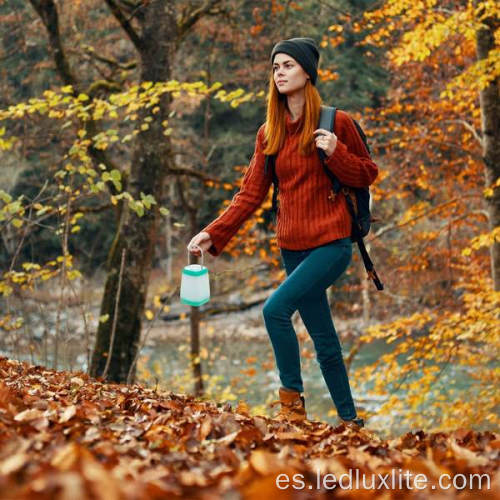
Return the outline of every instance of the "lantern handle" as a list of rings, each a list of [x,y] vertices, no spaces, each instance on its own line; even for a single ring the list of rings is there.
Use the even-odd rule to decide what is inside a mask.
[[[201,253],[201,265],[203,269],[204,265],[203,267],[203,261],[204,255],[203,250],[200,246],[196,244],[192,244],[191,247],[188,247],[187,252],[188,250],[188,263],[189,265],[189,260],[190,248],[196,247],[198,247],[200,249]]]

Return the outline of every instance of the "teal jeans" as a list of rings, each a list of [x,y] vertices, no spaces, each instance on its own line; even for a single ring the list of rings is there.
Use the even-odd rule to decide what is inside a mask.
[[[288,276],[265,302],[263,309],[264,321],[272,344],[282,386],[303,393],[298,339],[291,320],[293,314],[297,309],[304,324],[313,341],[318,362],[328,389],[340,417],[344,419],[356,418],[356,413],[340,343],[334,326],[327,298],[326,291],[346,270],[352,260],[352,243],[349,237],[336,240],[323,245],[305,250],[293,250],[281,249],[281,256]]]

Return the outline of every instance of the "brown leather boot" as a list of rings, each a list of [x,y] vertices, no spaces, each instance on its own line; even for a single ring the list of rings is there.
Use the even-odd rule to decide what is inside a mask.
[[[279,413],[275,418],[276,420],[283,421],[302,421],[307,419],[305,408],[305,402],[304,397],[300,395],[300,393],[294,390],[280,387],[279,392],[279,400],[271,402],[269,406],[273,406],[277,404],[281,404],[281,408]]]
[[[358,430],[362,427],[364,427],[364,420],[361,418],[356,418],[349,420],[345,420],[341,418],[341,422],[345,424],[347,428],[348,427],[355,430]]]

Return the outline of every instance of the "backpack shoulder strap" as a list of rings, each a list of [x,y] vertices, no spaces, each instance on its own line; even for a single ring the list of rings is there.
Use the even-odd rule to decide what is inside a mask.
[[[276,155],[265,155],[265,162],[264,171],[266,176],[268,175],[269,167],[271,170],[271,176],[273,184],[272,209],[275,214],[277,211],[277,199],[279,187],[278,186],[278,179],[275,170],[275,161]]]
[[[334,132],[335,119],[336,115],[337,108],[329,106],[321,105],[320,120],[319,118],[318,128],[325,129]],[[325,173],[330,179],[332,183],[333,189],[335,194],[339,192],[341,188],[341,183],[329,168],[325,165],[326,155],[323,149],[317,148],[318,153]]]
[[[265,161],[264,172],[266,176],[268,175],[268,171],[269,165],[270,157],[269,155],[265,155]]]
[[[369,147],[366,135],[359,124],[355,119],[351,117],[358,132],[358,133],[363,141],[364,144],[367,150],[369,155],[371,156],[371,152]]]
[[[352,227],[353,229],[352,239],[357,242],[368,277],[373,280],[377,290],[383,290],[384,286],[380,280],[376,272],[373,264],[366,249],[361,232],[358,231],[358,223],[354,223]],[[322,128],[334,132],[334,128],[336,112],[336,108],[322,105],[319,124],[318,128]],[[325,171],[332,181],[334,193],[338,193],[340,189],[341,185],[339,181],[325,164],[326,154],[322,149],[317,148]],[[344,193],[353,222],[357,220],[355,206],[350,195]],[[366,146],[368,152],[370,155],[370,150],[367,143],[366,136],[357,121],[353,119],[355,125],[359,134]]]
[[[334,127],[336,112],[336,108],[329,106],[321,105],[320,119],[319,120],[318,128],[323,128],[330,131],[334,132]]]
[[[272,174],[273,183],[277,179],[275,171],[275,165],[276,155],[265,155],[264,173],[267,176],[269,172],[269,168],[271,171],[271,176]]]

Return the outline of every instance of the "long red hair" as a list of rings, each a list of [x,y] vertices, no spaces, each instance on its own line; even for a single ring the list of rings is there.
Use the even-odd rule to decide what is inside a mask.
[[[263,153],[267,155],[271,155],[276,154],[284,144],[286,132],[286,95],[279,93],[273,78],[273,72],[271,69],[267,98],[267,107],[265,127],[265,138],[266,146]],[[313,131],[317,129],[322,101],[318,91],[308,78],[304,89],[305,99],[303,112],[300,118],[300,125],[301,129],[299,143],[299,150],[302,155],[309,155],[313,153],[316,147],[314,140]]]

